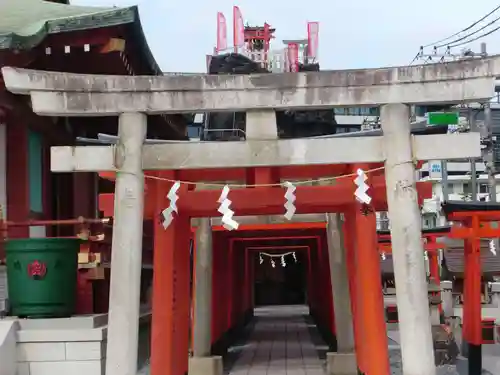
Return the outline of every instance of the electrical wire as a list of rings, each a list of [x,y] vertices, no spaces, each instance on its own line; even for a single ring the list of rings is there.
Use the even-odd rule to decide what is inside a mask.
[[[500,17],[497,17],[497,18],[480,28],[469,34],[459,38],[447,43],[441,44],[434,47],[436,48],[440,48],[446,46],[451,46],[472,36],[489,27],[493,25],[499,21]]]
[[[452,48],[464,45],[476,41],[485,37],[492,34],[497,31],[500,30],[500,26],[499,26],[494,29],[487,32],[476,37],[472,39],[468,40],[448,46],[450,48]]]
[[[465,28],[459,31],[454,34],[449,36],[446,38],[430,43],[426,45],[422,46],[422,48],[424,48],[436,45],[442,43],[455,37],[467,31],[468,31],[487,18],[498,10],[500,9],[500,5],[499,5],[487,14],[480,19],[472,23],[472,24]]]

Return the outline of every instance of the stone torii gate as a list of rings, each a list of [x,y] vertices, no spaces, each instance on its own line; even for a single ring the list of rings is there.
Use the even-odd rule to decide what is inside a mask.
[[[95,76],[2,68],[5,84],[12,93],[31,95],[32,107],[36,114],[54,116],[119,116],[119,143],[115,146],[53,147],[51,151],[51,168],[53,172],[117,171],[115,197],[115,219],[113,231],[111,284],[106,375],[135,375],[136,368],[142,228],[144,197],[144,170],[179,170],[186,169],[366,163],[384,162],[395,275],[404,374],[431,375],[435,373],[421,234],[421,221],[415,185],[415,160],[476,158],[480,156],[479,134],[411,136],[409,105],[487,100],[494,92],[494,78],[500,74],[500,57],[433,65],[360,70],[315,72],[291,74],[235,75],[214,76],[206,75],[150,77]],[[300,110],[365,105],[380,105],[383,136],[351,138],[319,138],[278,140],[275,110]],[[146,132],[147,114],[212,111],[247,111],[246,142],[175,142],[159,145],[143,145]],[[125,279],[130,280],[129,288],[124,288],[120,282]]]

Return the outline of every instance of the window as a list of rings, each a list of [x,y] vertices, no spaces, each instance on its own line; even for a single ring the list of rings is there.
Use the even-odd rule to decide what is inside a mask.
[[[479,184],[479,193],[485,194],[489,192],[488,185],[486,184]]]
[[[188,137],[191,138],[199,138],[200,136],[200,131],[201,127],[197,126],[189,126],[187,127]]]
[[[434,215],[425,215],[423,218],[423,227],[426,228],[435,228],[437,224],[436,216]]]

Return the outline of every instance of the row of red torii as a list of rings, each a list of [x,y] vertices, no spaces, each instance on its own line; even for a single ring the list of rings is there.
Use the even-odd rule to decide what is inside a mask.
[[[343,264],[330,261],[335,319],[343,322],[350,313],[349,291],[354,289],[354,321],[362,325],[362,329],[354,328],[354,336],[363,334],[355,341],[358,366],[368,375],[388,375],[388,359],[368,353],[368,349],[388,347],[386,333],[381,324],[361,324],[366,317],[370,323],[384,321],[381,291],[375,291],[373,280],[381,280],[374,210],[389,210],[404,375],[435,375],[434,361],[415,169],[417,160],[480,158],[479,134],[464,134],[411,136],[409,105],[487,100],[494,91],[494,78],[500,74],[500,57],[493,57],[434,65],[344,71],[226,76],[195,75],[155,77],[94,76],[2,68],[5,85],[14,94],[30,94],[34,113],[50,116],[119,116],[118,142],[116,146],[64,146],[51,148],[51,168],[53,172],[116,172],[109,319],[106,361],[106,375],[136,375],[142,232],[145,208],[144,171],[156,182],[155,199],[146,199],[157,214],[172,204],[167,195],[173,183],[161,180],[192,182],[213,181],[218,174],[224,182],[237,173],[249,187],[230,189],[231,210],[237,215],[271,215],[285,213],[283,181],[308,180],[372,170],[369,180],[372,210],[363,210],[354,197],[355,188],[352,179],[339,179],[336,184],[324,186],[296,186],[294,203],[297,213],[344,212],[343,232],[332,225],[332,249],[346,241],[347,255],[354,254],[354,264],[362,261],[363,276],[355,286],[332,278],[343,275],[333,268]],[[189,304],[175,305],[181,291],[174,284],[187,285],[183,267],[189,267],[190,218],[219,216],[221,190],[196,190],[196,184],[181,184],[178,190],[178,214],[166,229],[155,232],[155,270],[160,263],[163,272],[154,272],[151,374],[160,375],[168,368],[186,371],[188,335],[179,319],[189,319]],[[342,106],[369,106],[380,105],[383,135],[371,137],[324,137],[278,140],[275,110],[320,109]],[[148,114],[195,112],[246,111],[246,140],[242,142],[174,142],[144,146]],[[211,295],[197,281],[193,346],[196,350],[189,363],[189,374],[205,374],[218,361],[210,356],[210,321],[199,317],[210,310]],[[197,256],[211,253],[210,222],[205,219],[197,245]],[[212,272],[210,262],[205,262],[205,269],[196,267],[196,280]],[[343,334],[338,323],[336,333],[340,348]],[[123,280],[131,281],[126,289]]]

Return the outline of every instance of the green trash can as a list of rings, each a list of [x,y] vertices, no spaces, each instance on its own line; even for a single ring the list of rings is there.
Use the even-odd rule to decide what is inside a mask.
[[[22,317],[38,318],[61,317],[71,316],[75,311],[77,287],[78,255],[80,243],[80,239],[54,238],[32,238],[28,239],[9,239],[6,243],[6,255],[9,299],[12,315]]]

